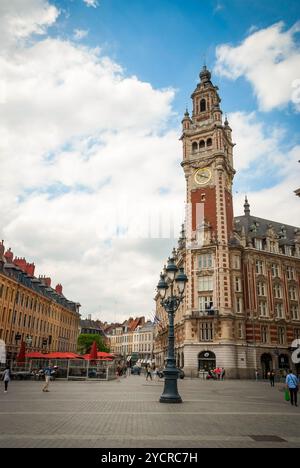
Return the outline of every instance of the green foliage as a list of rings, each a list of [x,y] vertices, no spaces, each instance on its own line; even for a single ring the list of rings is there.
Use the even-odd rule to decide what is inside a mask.
[[[78,338],[77,349],[78,347],[78,352],[82,354],[86,354],[90,353],[91,348],[94,341],[96,341],[98,351],[105,352],[109,352],[109,349],[105,344],[102,337],[100,335],[92,334],[80,334]]]

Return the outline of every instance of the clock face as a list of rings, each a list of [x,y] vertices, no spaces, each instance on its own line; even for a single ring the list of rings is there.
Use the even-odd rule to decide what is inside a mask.
[[[204,185],[208,183],[210,180],[212,175],[210,169],[206,168],[201,168],[203,169],[198,169],[195,173],[194,178],[196,183],[200,185]]]

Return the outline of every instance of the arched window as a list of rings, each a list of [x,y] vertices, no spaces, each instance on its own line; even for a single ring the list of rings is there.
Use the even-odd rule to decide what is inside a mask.
[[[212,146],[212,140],[213,139],[209,138],[207,140],[207,144],[208,148],[210,146]]]
[[[198,149],[198,143],[197,142],[193,142],[192,145],[192,152],[196,152]]]
[[[200,104],[200,112],[202,112],[206,111],[206,101],[205,99],[201,99]]]
[[[204,148],[205,146],[205,141],[203,140],[202,139],[199,143],[199,148]]]

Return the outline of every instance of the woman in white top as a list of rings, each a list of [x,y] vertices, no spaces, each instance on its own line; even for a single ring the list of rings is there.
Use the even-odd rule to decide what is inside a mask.
[[[7,366],[4,371],[3,374],[3,378],[5,386],[4,394],[5,393],[7,393],[8,383],[9,383],[11,379],[10,378],[10,368]]]

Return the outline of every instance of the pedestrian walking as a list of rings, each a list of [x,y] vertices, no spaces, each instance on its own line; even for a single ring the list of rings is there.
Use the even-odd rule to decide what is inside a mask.
[[[159,374],[159,369],[160,368],[156,367],[154,369],[154,374],[155,382],[159,382],[160,379]]]
[[[152,380],[152,374],[150,366],[148,365],[146,368],[146,381],[148,381],[148,377],[150,377],[151,382]]]
[[[117,382],[120,382],[121,370],[121,368],[119,364],[116,369],[116,374]]]
[[[221,368],[221,380],[224,381],[225,379],[225,375],[226,373],[225,368]]]
[[[3,377],[2,377],[4,382],[5,390],[4,388],[4,393],[7,393],[8,389],[8,385],[11,379],[10,370],[9,366],[6,366],[6,367],[3,373]]]
[[[271,387],[275,387],[275,371],[272,369],[269,373],[269,378]]]
[[[257,369],[255,371],[255,378],[257,382],[259,379],[259,373]]]
[[[299,381],[298,377],[294,374],[292,370],[290,370],[289,373],[286,378],[286,384],[290,394],[290,401],[292,406],[295,405],[296,407],[298,406],[297,401],[297,399],[299,387],[298,388]]]
[[[45,383],[45,384],[42,390],[44,392],[49,392],[49,389],[48,389],[50,382],[52,369],[50,365],[44,369]]]

